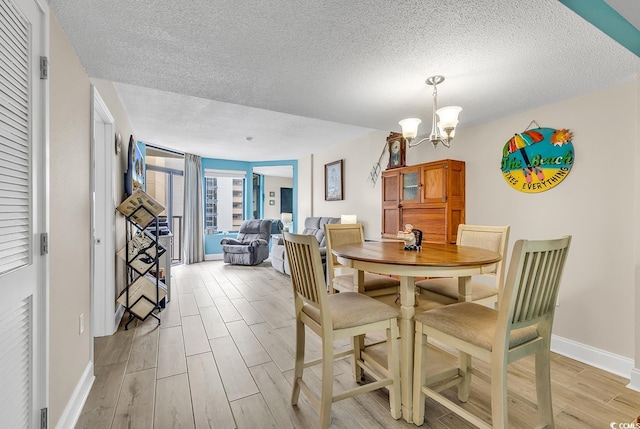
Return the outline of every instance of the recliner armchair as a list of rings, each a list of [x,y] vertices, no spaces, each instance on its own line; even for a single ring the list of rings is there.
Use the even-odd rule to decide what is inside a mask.
[[[221,240],[225,263],[241,265],[255,265],[260,263],[269,257],[269,241],[271,233],[272,221],[268,219],[258,220],[247,220],[243,222],[240,228],[236,239],[229,238],[225,238]]]

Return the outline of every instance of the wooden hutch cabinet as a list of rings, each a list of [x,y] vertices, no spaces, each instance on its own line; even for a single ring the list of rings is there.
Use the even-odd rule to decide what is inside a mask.
[[[443,160],[413,166],[391,169],[382,172],[382,238],[396,238],[397,232],[403,230],[405,224],[410,224],[423,231],[423,241],[446,243],[455,243],[458,225],[465,222],[465,163],[457,160]]]

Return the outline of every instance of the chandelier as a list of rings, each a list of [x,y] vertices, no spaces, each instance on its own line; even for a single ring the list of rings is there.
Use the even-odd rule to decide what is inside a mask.
[[[449,106],[437,109],[437,85],[441,83],[445,80],[444,76],[438,75],[427,78],[426,84],[433,86],[433,109],[432,128],[430,136],[415,142],[413,141],[416,137],[418,133],[418,127],[421,122],[420,118],[409,118],[401,120],[399,124],[402,128],[402,133],[408,144],[408,147],[413,147],[418,145],[425,141],[430,141],[435,149],[440,142],[448,149],[455,133],[455,128],[458,123],[458,115],[462,108],[458,106]]]

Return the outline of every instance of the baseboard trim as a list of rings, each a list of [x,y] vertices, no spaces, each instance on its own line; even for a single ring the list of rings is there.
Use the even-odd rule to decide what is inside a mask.
[[[627,388],[640,392],[640,369],[638,368],[633,368],[631,372],[630,381],[630,382],[627,386]]]
[[[634,363],[633,359],[622,356],[558,336],[552,334],[551,343],[551,350],[557,353],[606,371],[628,379],[632,373],[634,367]],[[638,381],[640,382],[640,373]]]
[[[224,256],[223,254],[205,254],[204,259],[204,260],[209,261],[219,260],[223,260]]]
[[[125,309],[124,305],[118,304],[118,308],[114,314],[114,320],[113,331],[111,335],[116,332],[124,315]]]
[[[93,371],[93,362],[89,362],[83,373],[56,426],[56,429],[65,429],[75,427],[81,413],[84,405],[87,399],[95,378]]]

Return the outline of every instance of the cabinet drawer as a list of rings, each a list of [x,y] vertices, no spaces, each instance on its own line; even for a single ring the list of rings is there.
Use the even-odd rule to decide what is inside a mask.
[[[408,223],[414,226],[414,228],[419,229],[423,232],[423,241],[440,242],[446,242],[446,228],[445,223],[446,210],[443,208],[417,208],[415,209],[402,209],[403,217],[402,219],[403,225]]]

